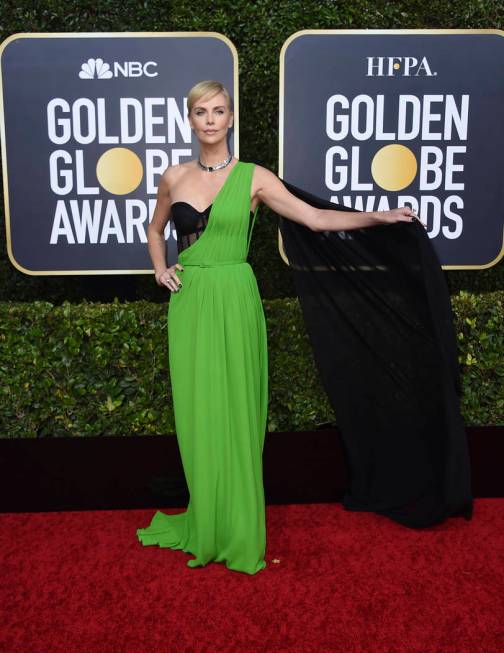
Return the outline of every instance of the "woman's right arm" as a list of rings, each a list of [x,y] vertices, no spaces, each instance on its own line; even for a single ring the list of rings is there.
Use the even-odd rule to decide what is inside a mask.
[[[183,269],[179,262],[167,269],[166,262],[166,243],[164,235],[164,231],[167,224],[170,219],[171,207],[171,198],[170,191],[172,172],[170,167],[161,175],[157,191],[157,200],[152,219],[147,229],[148,250],[155,272],[155,277],[157,284],[166,286],[173,291],[177,291],[181,283],[174,271],[177,269]]]

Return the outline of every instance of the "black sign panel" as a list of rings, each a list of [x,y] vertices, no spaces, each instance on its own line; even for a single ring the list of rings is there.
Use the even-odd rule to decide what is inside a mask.
[[[147,227],[154,211],[159,178],[168,166],[196,158],[198,153],[187,118],[187,93],[194,84],[204,79],[219,79],[234,97],[235,118],[230,148],[237,156],[238,110],[238,58],[233,44],[224,36],[211,32],[175,32],[171,33],[13,34],[1,45],[2,99],[2,149],[9,260],[21,271],[33,275],[74,274],[153,273],[147,246]],[[176,233],[170,220],[165,232],[169,265],[176,261]]]
[[[330,201],[366,211],[386,210],[405,205],[413,207],[428,226],[428,233],[444,268],[485,268],[496,264],[503,257],[504,209],[504,121],[502,117],[504,102],[504,30],[483,29],[479,30],[304,30],[293,35],[283,44],[280,60],[280,177]],[[280,252],[287,261],[279,235]]]

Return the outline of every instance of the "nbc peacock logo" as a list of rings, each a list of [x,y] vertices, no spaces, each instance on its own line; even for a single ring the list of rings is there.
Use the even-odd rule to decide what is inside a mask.
[[[157,62],[153,61],[142,62],[138,61],[122,61],[124,62],[113,61],[111,65],[100,58],[89,58],[86,62],[82,63],[79,75],[79,79],[108,79],[122,77],[126,78],[149,77],[158,77]]]
[[[100,58],[95,59],[91,58],[81,65],[81,69],[78,76],[82,79],[109,79],[113,77],[113,74],[109,64],[105,62]]]

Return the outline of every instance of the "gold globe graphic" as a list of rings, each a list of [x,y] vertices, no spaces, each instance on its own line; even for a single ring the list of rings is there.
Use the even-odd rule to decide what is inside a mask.
[[[377,151],[373,158],[371,165],[371,173],[375,183],[385,190],[390,191],[396,191],[401,190],[410,185],[416,175],[418,166],[415,155],[408,147],[400,144],[391,144],[383,147]]]
[[[102,187],[109,192],[116,195],[124,195],[132,192],[139,186],[143,177],[143,167],[140,159],[136,153],[126,148],[121,147],[117,147],[106,151],[102,154],[97,163],[96,170],[97,179]]]

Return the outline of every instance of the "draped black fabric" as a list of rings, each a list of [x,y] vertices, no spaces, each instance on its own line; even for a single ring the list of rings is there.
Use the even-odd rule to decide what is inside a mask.
[[[280,217],[279,223],[284,249],[289,262],[320,377],[334,411],[346,453],[352,480],[342,502],[346,509],[370,511],[389,517],[406,526],[418,528],[438,523],[451,516],[472,517],[472,500],[467,439],[460,408],[461,389],[457,347],[448,288],[439,260],[424,228],[418,221],[380,225],[352,230],[315,232],[293,221]],[[288,191],[316,208],[358,212],[354,209],[332,203],[282,180]]]

